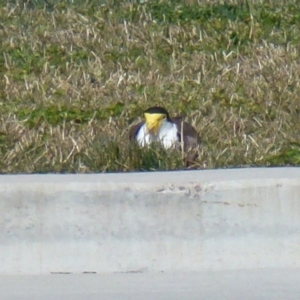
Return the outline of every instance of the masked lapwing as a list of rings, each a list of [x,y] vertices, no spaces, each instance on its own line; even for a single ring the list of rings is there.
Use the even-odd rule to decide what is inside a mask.
[[[201,143],[201,140],[197,131],[191,124],[183,121],[181,117],[170,118],[168,111],[164,107],[156,106],[147,109],[144,113],[145,120],[131,127],[129,133],[129,137],[131,141],[136,141],[141,148],[155,142],[160,142],[162,146],[166,149],[174,148],[179,149],[186,154],[185,159],[187,165],[190,165],[196,157],[195,152],[199,147]]]

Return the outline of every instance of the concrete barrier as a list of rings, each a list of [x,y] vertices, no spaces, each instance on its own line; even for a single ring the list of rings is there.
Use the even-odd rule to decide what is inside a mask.
[[[246,169],[116,174],[70,175],[0,175],[0,274],[90,273],[196,271],[273,267],[300,268],[300,168],[295,168]]]

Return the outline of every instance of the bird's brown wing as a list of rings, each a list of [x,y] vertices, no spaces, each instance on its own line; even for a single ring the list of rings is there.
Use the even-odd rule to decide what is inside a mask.
[[[136,140],[136,136],[139,130],[144,124],[144,122],[140,122],[136,124],[131,126],[129,130],[129,140],[132,142]]]
[[[178,135],[181,143],[182,140],[184,143],[184,151],[188,151],[187,150],[196,148],[201,144],[201,140],[199,135],[195,128],[190,124],[186,122],[180,117],[175,117],[177,118],[172,118],[171,121],[177,125],[178,131]]]
[[[197,157],[198,159],[198,151],[200,144],[201,146],[201,141],[200,137],[198,133],[194,127],[188,123],[183,121],[182,117],[177,117],[170,120],[177,125],[179,141],[182,142],[183,140],[183,150],[185,154],[184,160],[186,167],[191,168],[195,167],[196,162]],[[182,149],[182,146],[179,147]]]

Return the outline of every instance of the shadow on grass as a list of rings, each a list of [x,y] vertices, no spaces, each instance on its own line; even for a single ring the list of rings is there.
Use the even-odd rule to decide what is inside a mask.
[[[272,166],[279,166],[284,165],[299,166],[300,164],[300,143],[294,142],[287,145],[280,150],[279,154],[273,155],[274,156],[270,156],[265,160]]]

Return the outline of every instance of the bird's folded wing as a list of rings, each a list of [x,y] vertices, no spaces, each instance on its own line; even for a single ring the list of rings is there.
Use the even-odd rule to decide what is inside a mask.
[[[199,135],[195,128],[190,124],[186,122],[180,117],[177,117],[170,120],[174,123],[175,123],[178,129],[178,135],[181,143],[182,140],[184,143],[184,147],[185,151],[189,149],[198,147],[201,143],[201,140]]]
[[[143,126],[144,122],[139,122],[139,123],[134,125],[130,127],[129,132],[129,140],[131,141],[135,141],[136,139],[136,137],[140,128]]]

